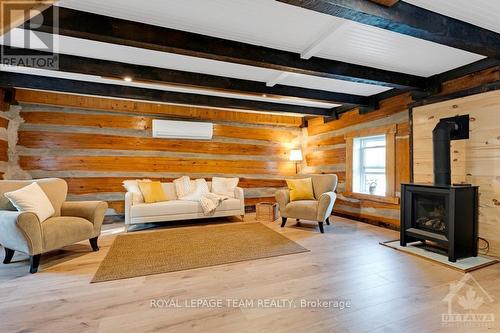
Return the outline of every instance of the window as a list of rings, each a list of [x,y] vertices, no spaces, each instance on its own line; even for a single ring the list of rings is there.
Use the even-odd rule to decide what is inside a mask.
[[[379,136],[359,137],[353,139],[353,167],[352,192],[383,196],[386,194],[386,139],[385,135],[377,135]]]
[[[345,190],[343,195],[358,199],[375,201],[395,204],[399,203],[399,199],[396,195],[396,177],[395,154],[396,142],[395,136],[397,128],[396,124],[382,126],[363,129],[351,132],[345,135],[346,141],[346,171]]]

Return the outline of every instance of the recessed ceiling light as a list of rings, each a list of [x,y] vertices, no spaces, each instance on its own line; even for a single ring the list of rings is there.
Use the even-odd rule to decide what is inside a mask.
[[[124,77],[123,80],[127,82],[132,82],[132,78],[128,76],[126,77]]]

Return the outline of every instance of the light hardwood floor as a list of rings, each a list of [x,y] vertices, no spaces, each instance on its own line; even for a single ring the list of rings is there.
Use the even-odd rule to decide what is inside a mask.
[[[30,276],[25,256],[16,253],[13,264],[0,266],[0,332],[257,332],[435,332],[439,331],[462,332],[499,331],[500,322],[495,329],[466,328],[454,329],[441,327],[441,314],[447,312],[447,305],[442,300],[448,292],[449,283],[463,277],[462,273],[379,245],[378,242],[398,238],[397,232],[338,217],[332,217],[332,225],[325,227],[325,234],[320,234],[315,224],[304,223],[298,227],[291,218],[286,227],[281,229],[278,221],[264,224],[311,250],[311,252],[172,273],[93,284],[89,282],[117,234],[123,230],[123,226],[118,224],[106,226],[100,242],[101,252],[91,253],[87,242],[81,243],[42,256],[41,272]],[[288,300],[345,298],[351,301],[351,307],[346,309],[225,307],[212,309],[204,308],[151,308],[151,299],[177,299],[182,305],[185,300],[210,298],[215,299],[284,299]],[[493,303],[483,304],[476,313],[493,313],[500,320],[500,264],[476,271],[473,275],[486,291],[495,299]],[[246,222],[254,221],[254,214],[245,217]]]

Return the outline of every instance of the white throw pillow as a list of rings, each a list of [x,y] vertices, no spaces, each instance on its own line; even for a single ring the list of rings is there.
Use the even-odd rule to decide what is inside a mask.
[[[237,187],[239,180],[239,178],[229,178],[217,177],[213,177],[212,180],[212,188],[211,192],[215,194],[224,195],[234,199],[235,196],[235,188]]]
[[[44,221],[50,217],[55,213],[54,207],[41,187],[35,182],[18,190],[4,193],[5,197],[7,197],[17,210],[21,212],[31,212],[37,215],[40,222]]]
[[[183,176],[179,178],[174,180],[173,182],[175,186],[176,193],[178,198],[184,197],[190,194],[195,190],[196,186],[195,187],[195,182],[190,180],[191,179],[187,176]]]
[[[132,200],[133,204],[136,205],[134,204],[144,203],[144,198],[139,188],[138,183],[139,180],[126,180],[122,183],[127,192],[129,192],[133,193]],[[143,179],[139,181],[148,182],[152,181],[149,179]]]
[[[194,191],[187,195],[182,197],[179,197],[179,200],[190,201],[198,201],[205,195],[210,192],[208,186],[208,185],[205,179],[196,179],[195,182],[195,187]]]

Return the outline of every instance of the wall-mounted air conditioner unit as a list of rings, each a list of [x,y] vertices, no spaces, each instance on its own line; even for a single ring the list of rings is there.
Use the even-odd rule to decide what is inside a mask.
[[[164,120],[160,120],[154,119],[152,123],[152,133],[153,137],[158,138],[169,138],[208,140],[212,138],[213,134],[213,123],[199,122],[178,121]]]

